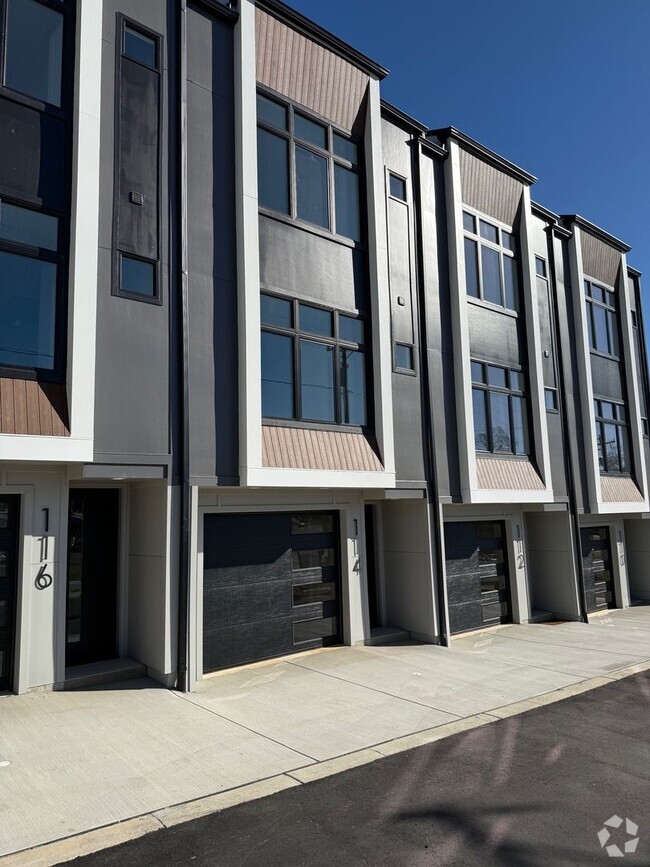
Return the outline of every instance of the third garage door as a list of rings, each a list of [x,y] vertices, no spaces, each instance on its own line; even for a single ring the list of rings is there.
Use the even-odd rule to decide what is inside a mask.
[[[207,672],[340,642],[340,580],[337,513],[328,512],[282,513],[206,515],[204,521],[203,628],[203,671]]]
[[[507,564],[505,529],[503,522],[449,522],[445,524],[446,572],[450,627],[451,634],[511,621],[510,591]]]

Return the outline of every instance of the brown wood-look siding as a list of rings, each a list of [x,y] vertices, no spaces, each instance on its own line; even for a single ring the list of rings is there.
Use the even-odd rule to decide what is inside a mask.
[[[70,436],[69,426],[66,389],[64,384],[5,378],[0,378],[0,434],[15,434],[53,436]]]
[[[580,235],[584,274],[602,282],[612,287],[616,287],[619,270],[621,265],[621,253],[582,229]]]
[[[460,154],[460,165],[462,192],[462,201],[469,206],[510,226],[514,225],[524,186],[513,178],[461,149]]]
[[[527,460],[513,460],[506,458],[477,456],[476,461],[477,465],[478,485],[479,489],[486,490],[544,491],[544,484],[532,464]]]
[[[361,110],[369,81],[367,75],[339,56],[315,43],[257,7],[256,12],[256,62],[258,82],[271,88],[291,100],[308,108],[346,130],[353,131]]]
[[[383,472],[383,467],[370,442],[363,434],[272,426],[264,425],[262,429],[262,445],[263,467],[275,468],[373,472]]]
[[[601,476],[601,491],[603,502],[608,503],[632,503],[643,502],[643,496],[633,480],[627,477]]]

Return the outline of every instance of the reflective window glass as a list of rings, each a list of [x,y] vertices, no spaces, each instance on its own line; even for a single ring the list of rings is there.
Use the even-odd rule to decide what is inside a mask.
[[[334,526],[334,521],[331,513],[302,513],[291,516],[291,535],[317,534],[328,533],[333,532]]]
[[[296,606],[335,601],[337,597],[336,590],[336,582],[332,581],[325,581],[306,584],[294,585],[293,590],[293,605]]]
[[[335,418],[334,389],[334,350],[332,346],[304,340],[300,340],[302,418],[309,420],[333,422]]]
[[[481,383],[485,382],[484,364],[479,362],[471,361],[471,374],[472,382],[476,382]]]
[[[121,258],[121,270],[120,291],[126,293],[154,298],[156,293],[155,267],[154,263],[138,260],[122,255]]]
[[[505,293],[505,307],[512,310],[518,310],[518,289],[517,266],[517,262],[514,258],[507,256],[503,256]]]
[[[0,251],[0,309],[2,313],[0,320],[0,363],[9,366],[24,366],[53,370],[55,361],[55,329],[57,268],[55,264]]]
[[[297,216],[301,219],[324,228],[329,228],[328,178],[327,159],[303,147],[295,145]]]
[[[356,241],[361,239],[359,199],[359,177],[357,173],[340,165],[335,165],[334,171],[335,189],[336,227],[337,234],[342,235]]]
[[[402,201],[407,201],[407,189],[405,180],[391,173],[389,176],[389,190],[391,196]]]
[[[507,374],[504,368],[489,365],[487,366],[488,374],[488,384],[502,388],[507,388]]]
[[[500,261],[500,256],[497,251],[482,245],[481,251],[483,293],[484,300],[500,305],[502,304]]]
[[[57,106],[61,105],[63,15],[34,0],[7,0],[7,14],[4,82],[7,87],[37,99]]]
[[[360,344],[364,343],[364,322],[360,319],[340,314],[338,318],[339,334],[339,339]]]
[[[521,397],[513,396],[512,401],[513,430],[514,440],[514,453],[520,455],[525,455],[529,453],[528,424],[525,399]]]
[[[463,212],[463,226],[465,230],[470,232],[476,235],[476,221],[475,217],[467,212]]]
[[[490,403],[492,446],[492,450],[496,452],[512,452],[512,447],[510,423],[509,398],[507,394],[495,392],[489,392]]]
[[[333,315],[330,311],[303,304],[299,304],[299,326],[301,331],[323,336],[330,337],[333,335]]]
[[[334,551],[331,547],[326,549],[292,550],[292,570],[296,570],[320,568],[335,565]]]
[[[489,451],[489,445],[486,414],[486,391],[479,389],[473,389],[472,395],[473,399],[473,408],[475,445],[476,451]]]
[[[478,262],[477,257],[477,243],[470,239],[464,238],[465,260],[466,284],[467,294],[472,297],[479,298],[479,291]]]
[[[506,249],[514,253],[516,249],[516,240],[514,235],[509,232],[502,230],[501,235],[502,246]]]
[[[262,331],[261,360],[262,388],[262,416],[269,418],[293,418],[294,414],[293,355],[293,340],[289,337]]]
[[[340,420],[342,424],[349,424],[362,426],[366,424],[366,396],[365,373],[365,354],[358,351],[341,348],[339,352],[340,414]]]
[[[358,160],[358,153],[357,144],[353,142],[341,135],[335,132],[333,135],[333,150],[336,155],[354,164],[356,164]]]
[[[58,241],[58,218],[11,204],[5,201],[0,201],[0,238],[33,246],[53,251],[57,251]]]
[[[123,51],[124,55],[145,65],[155,69],[157,66],[157,48],[156,41],[152,38],[138,31],[127,25],[124,26],[124,42]]]
[[[289,215],[288,145],[286,140],[259,127],[257,131],[258,141],[258,195],[259,205]]]
[[[292,328],[292,303],[287,300],[263,294],[261,296],[261,323],[269,325],[274,325],[285,328]]]
[[[605,458],[607,466],[607,471],[617,473],[621,472],[618,449],[618,443],[617,426],[610,424],[603,424],[602,427],[604,438],[604,446]]]
[[[259,119],[282,130],[286,130],[287,126],[287,111],[286,107],[263,95],[258,93],[257,98],[257,115]]]
[[[599,352],[608,353],[609,349],[607,317],[607,311],[602,307],[595,305],[591,305],[593,321],[592,340],[592,348]]]
[[[542,277],[546,277],[546,261],[536,256],[535,260],[536,270],[537,275]]]
[[[400,344],[395,344],[395,367],[404,370],[414,370],[413,346]]]
[[[313,144],[323,149],[327,149],[327,129],[321,125],[296,112],[294,115],[294,133],[296,137]]]
[[[481,237],[496,244],[498,243],[498,231],[497,227],[483,220],[479,220]]]

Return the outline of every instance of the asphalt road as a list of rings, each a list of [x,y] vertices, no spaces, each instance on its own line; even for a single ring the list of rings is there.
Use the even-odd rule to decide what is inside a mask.
[[[650,864],[650,671],[590,692],[343,773],[136,840],[74,861],[75,867],[90,865],[209,865],[215,867],[346,865],[418,865],[519,865]],[[605,821],[616,814],[639,825],[637,851],[612,860],[597,837]],[[623,828],[611,829],[607,845],[623,846],[630,838]]]

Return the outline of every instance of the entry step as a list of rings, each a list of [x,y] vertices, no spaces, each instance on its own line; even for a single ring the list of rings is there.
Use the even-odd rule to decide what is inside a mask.
[[[116,659],[67,668],[64,686],[64,690],[86,689],[101,685],[145,677],[147,672],[145,665],[129,659]]]
[[[388,626],[374,628],[371,631],[371,637],[366,643],[371,646],[379,646],[399,642],[410,641],[410,633],[399,628]]]
[[[557,619],[553,613],[551,612],[539,609],[533,609],[531,615],[529,622],[532,623],[541,623],[555,620]]]

